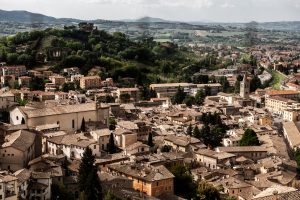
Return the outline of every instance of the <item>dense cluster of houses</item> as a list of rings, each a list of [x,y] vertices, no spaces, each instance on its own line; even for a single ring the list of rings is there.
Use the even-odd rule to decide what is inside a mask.
[[[55,74],[47,69],[39,71],[35,70],[27,71],[25,66],[1,66],[1,88],[0,96],[1,122],[0,131],[0,199],[51,199],[51,188],[53,184],[64,184],[68,190],[79,196],[77,181],[80,161],[86,148],[90,148],[95,156],[98,174],[105,192],[112,190],[118,197],[129,197],[135,199],[179,199],[174,192],[174,175],[170,172],[171,167],[180,164],[193,166],[191,173],[195,181],[206,181],[217,187],[223,187],[222,194],[244,200],[254,199],[258,200],[279,199],[285,196],[300,199],[300,192],[297,188],[297,163],[290,159],[290,151],[299,149],[300,145],[299,103],[300,91],[296,82],[298,74],[293,75],[286,83],[282,84],[282,90],[275,90],[271,88],[259,89],[252,93],[250,91],[250,76],[243,72],[248,71],[248,65],[214,71],[213,76],[227,76],[231,85],[236,83],[234,76],[243,74],[243,79],[240,84],[240,94],[223,93],[221,84],[217,83],[200,84],[186,83],[151,84],[148,89],[157,92],[157,98],[153,98],[148,101],[140,101],[140,87],[118,88],[110,77],[103,81],[98,75],[82,76],[77,67],[64,69],[64,74]],[[186,134],[189,126],[202,128],[204,124],[199,120],[203,113],[219,113],[222,123],[230,127],[222,141],[222,146],[212,148],[204,144],[200,139]],[[210,88],[210,94],[206,97],[202,106],[172,105],[170,98],[177,92],[179,87],[186,93],[194,97],[199,89]],[[240,142],[247,127],[256,133],[261,144],[260,146],[241,146]],[[49,80],[45,85],[45,91],[32,91],[28,88],[36,77]],[[117,153],[109,154],[108,149],[111,135],[118,150]],[[65,85],[73,82],[77,88],[68,92],[59,91]],[[271,66],[262,56],[260,65],[266,68]],[[149,134],[153,135],[154,147],[147,145]],[[112,118],[116,123],[114,129],[108,129]],[[268,77],[267,73],[259,79],[267,81]],[[106,102],[101,101],[109,96],[113,100]],[[275,59],[276,55],[272,54],[270,58]]]

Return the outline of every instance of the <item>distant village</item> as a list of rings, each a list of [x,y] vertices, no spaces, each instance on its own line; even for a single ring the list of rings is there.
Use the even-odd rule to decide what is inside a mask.
[[[222,197],[240,200],[261,200],[300,199],[300,184],[297,173],[299,168],[295,159],[300,146],[300,74],[298,70],[300,63],[299,50],[289,47],[284,50],[269,46],[263,46],[244,50],[253,55],[258,61],[256,66],[233,62],[232,66],[214,71],[204,70],[198,73],[212,77],[225,77],[231,87],[236,85],[239,76],[243,78],[238,85],[238,92],[225,93],[222,83],[212,82],[199,84],[191,83],[163,83],[151,84],[147,89],[155,94],[148,100],[141,100],[141,94],[145,89],[137,86],[123,88],[111,78],[102,79],[96,72],[86,76],[82,75],[78,67],[66,68],[60,73],[55,73],[47,66],[31,71],[24,66],[13,66],[1,63],[0,70],[1,80],[0,107],[1,111],[0,142],[0,199],[38,199],[42,200],[55,199],[52,195],[51,188],[54,184],[62,184],[79,199],[78,178],[80,163],[86,149],[90,148],[95,158],[95,163],[104,194],[110,191],[119,198],[140,199],[186,199],[176,193],[176,174],[172,174],[172,167],[179,165],[189,167],[193,181],[204,181],[217,188],[223,188],[220,192]],[[209,51],[219,52],[219,56],[235,60],[240,54],[223,45],[209,46],[189,46],[200,54]],[[200,105],[191,105],[174,103],[173,98],[180,92],[193,97],[197,95],[202,90],[205,94]],[[274,78],[273,71],[282,77],[276,87],[259,88],[251,92],[251,81],[256,75],[263,84]],[[216,139],[208,134],[214,134],[212,122],[224,127],[224,136]],[[44,84],[44,91],[30,89],[37,79],[47,80],[39,84]],[[245,143],[246,135],[249,131],[257,140],[256,144]],[[59,56],[62,52],[54,50],[50,56]],[[131,83],[131,79],[125,77],[124,81]]]

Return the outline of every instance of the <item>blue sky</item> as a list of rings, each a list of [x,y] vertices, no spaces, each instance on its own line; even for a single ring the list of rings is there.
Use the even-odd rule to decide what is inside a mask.
[[[32,12],[36,12],[56,17],[67,17],[85,19],[108,19],[112,20],[127,19],[134,19],[146,16],[158,17],[170,20],[191,21],[203,21],[226,22],[242,22],[257,21],[261,22],[270,21],[300,21],[300,0],[0,0],[0,9],[9,10],[27,10]]]

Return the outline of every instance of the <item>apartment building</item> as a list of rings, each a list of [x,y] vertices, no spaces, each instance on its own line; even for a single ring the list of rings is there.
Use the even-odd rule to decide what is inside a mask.
[[[96,89],[101,87],[101,80],[99,76],[89,76],[87,77],[82,77],[80,80],[80,88],[85,89]]]
[[[289,99],[286,98],[281,96],[269,96],[271,97],[267,97],[265,101],[265,108],[271,112],[276,113],[283,116],[284,110],[296,108],[299,106],[299,102],[298,104],[296,101]]]
[[[177,92],[179,87],[180,87],[187,93],[191,93],[192,88],[193,89],[197,89],[197,85],[192,83],[167,83],[163,84],[151,84],[150,87],[151,89],[156,91],[157,95],[158,98],[171,97]]]
[[[50,76],[49,79],[51,82],[57,86],[62,86],[65,82],[66,81],[65,77],[58,75],[54,76]]]
[[[21,66],[6,66],[0,67],[0,75],[3,76],[8,76],[6,75],[10,76],[12,75],[16,77],[25,76],[27,74],[26,67],[23,65],[19,65]]]

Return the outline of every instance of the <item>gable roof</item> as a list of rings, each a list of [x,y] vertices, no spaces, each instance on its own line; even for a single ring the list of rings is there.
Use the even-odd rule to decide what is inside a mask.
[[[57,115],[69,113],[74,113],[91,111],[95,111],[96,109],[96,104],[94,103],[87,103],[85,104],[68,105],[60,106],[56,106],[38,109],[27,109],[23,107],[20,107],[21,112],[22,112],[29,118],[34,118],[46,116]]]
[[[35,134],[31,132],[24,130],[20,130],[6,136],[5,139],[6,142],[2,145],[2,148],[10,147],[15,148],[19,150],[24,152],[31,146],[32,146],[35,140]]]

